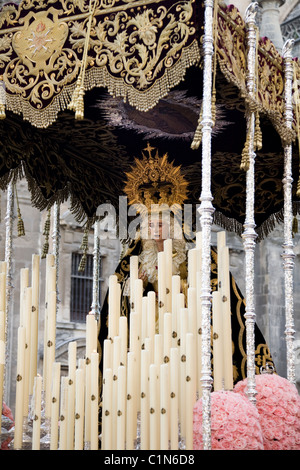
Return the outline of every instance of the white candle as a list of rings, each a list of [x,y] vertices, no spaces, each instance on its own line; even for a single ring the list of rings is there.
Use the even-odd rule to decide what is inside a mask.
[[[114,338],[118,333],[118,324],[120,312],[120,300],[119,293],[120,293],[118,285],[117,276],[112,274],[109,278],[109,283],[108,306],[109,311],[108,314],[108,338]]]
[[[6,273],[7,275],[7,262],[5,261],[1,261],[0,264],[0,273]]]
[[[67,450],[67,439],[68,425],[67,421],[68,415],[68,391],[69,383],[68,385],[69,378],[66,376],[61,376],[61,395],[60,404],[61,408],[60,415],[59,440],[59,450]]]
[[[149,379],[149,372],[150,358],[148,350],[142,350],[141,353],[141,403],[140,407],[141,411],[141,450],[149,450],[149,387],[148,383]]]
[[[20,326],[24,326],[24,320],[23,315],[24,317],[25,298],[25,290],[29,285],[29,269],[27,268],[22,268],[20,271]]]
[[[185,296],[183,293],[179,293],[177,296],[177,310],[176,314],[177,318],[177,345],[180,346],[181,330],[181,312],[184,307],[185,309]]]
[[[143,288],[143,283],[142,279],[136,279],[134,283],[134,310],[136,314],[137,312],[141,318],[142,312],[142,308]]]
[[[75,435],[75,441],[74,450],[83,450],[84,436],[84,373],[83,369],[77,368],[75,376]]]
[[[164,252],[159,252],[158,255],[158,302],[159,324],[159,333],[163,335],[163,316],[166,311],[166,272],[165,257]]]
[[[105,369],[112,368],[113,346],[111,339],[105,339],[103,345],[103,372]]]
[[[130,342],[129,347],[130,351],[135,353],[136,365],[136,369],[135,373],[136,375],[137,391],[138,397],[140,394],[140,384],[141,362],[140,352],[141,348],[140,339],[138,333],[139,321],[139,317],[137,313],[131,311],[130,316]],[[139,411],[140,403],[141,402],[137,401],[138,412]]]
[[[181,430],[181,434],[185,439],[186,431],[186,383],[185,385],[186,379],[186,335],[188,327],[188,309],[182,307],[180,317],[180,387],[181,385],[180,392],[180,414]]]
[[[195,370],[194,381],[195,388],[197,389],[198,371],[198,365],[197,344],[197,335],[198,337],[197,328],[197,288],[189,288],[188,291],[188,332],[193,334],[194,336],[193,346],[194,344],[193,362]]]
[[[160,441],[160,411],[159,407],[160,401],[158,394],[159,387],[158,386],[158,375],[157,366],[154,364],[150,364],[149,371],[149,407],[150,411],[149,424],[149,450],[158,450]],[[178,436],[178,426],[176,431]]]
[[[170,406],[169,402],[170,398],[169,372],[169,364],[162,364],[160,367],[160,450],[168,450],[169,436],[169,422]]]
[[[121,343],[120,344],[120,365],[124,365],[126,368],[127,358],[128,338],[128,322],[127,317],[123,316],[121,316],[119,320],[119,335]]]
[[[222,319],[223,341],[224,373],[224,386],[225,390],[233,390],[233,375],[232,352],[231,316],[230,299],[230,284],[229,261],[229,248],[225,244],[225,232],[218,232],[218,279],[219,289],[222,295]]]
[[[125,450],[125,441],[126,419],[126,370],[125,366],[119,366],[118,371],[118,388],[117,411],[117,425],[116,429],[117,439],[117,443],[116,450]]]
[[[93,350],[96,350],[97,346],[97,322],[93,314],[88,314],[86,317],[86,359],[85,372],[86,376],[85,385],[85,394],[86,398],[85,409],[85,431],[84,438],[85,442],[89,443],[91,438],[90,435],[91,425],[90,421],[91,417],[91,412],[90,408],[91,404],[90,398],[91,394],[90,386],[91,388],[91,355]]]
[[[91,405],[90,409],[91,417],[90,422],[91,420],[91,450],[98,450],[99,443],[98,440],[98,419],[99,387],[99,354],[96,352],[92,352],[91,357]]]
[[[138,256],[131,256],[130,259],[130,306],[133,311],[135,308],[134,303],[135,293],[134,295],[135,282],[138,278]]]
[[[143,288],[143,282],[140,278],[135,281],[135,285],[134,302],[135,306],[134,313],[137,314],[138,318],[137,323],[137,335],[138,345],[139,351],[141,348],[141,334],[142,314],[142,308]]]
[[[68,427],[67,442],[67,450],[74,450],[74,440],[75,418],[75,383],[76,363],[77,345],[76,341],[72,341],[74,342],[69,343],[68,354],[68,386],[69,384],[68,391],[68,414],[67,423]]]
[[[197,274],[197,338],[196,342],[197,354],[197,382],[196,386],[199,396],[202,396],[202,387],[201,383],[202,369],[202,309],[201,290],[202,274],[200,270]]]
[[[26,332],[24,327],[18,327],[18,340],[17,363],[17,371],[16,394],[15,419],[14,444],[14,449],[22,449],[23,431],[23,427],[24,389],[25,356]]]
[[[164,362],[169,362],[170,356],[170,350],[172,343],[172,314],[170,313],[165,313],[164,316],[164,333],[163,352]]]
[[[24,295],[23,318],[23,325],[25,328],[26,348],[25,351],[25,362],[24,385],[24,405],[23,416],[26,417],[28,416],[29,404],[30,382],[31,370],[31,364],[30,360],[31,356],[31,325],[32,303],[32,287],[28,287],[24,289]]]
[[[180,277],[179,275],[176,275],[172,276],[172,347],[176,346],[177,344],[178,329],[177,322],[177,295],[180,294],[181,286]]]
[[[148,336],[148,331],[147,327],[148,321],[148,299],[145,295],[142,299],[142,308],[141,327],[141,343],[142,347],[145,343],[145,339],[150,336]]]
[[[194,358],[194,335],[191,333],[187,333],[186,338],[186,379],[185,383],[186,387],[185,393],[186,401],[186,407],[185,411],[186,415],[186,450],[193,450],[193,408],[196,400],[195,379],[195,370],[193,358]]]
[[[170,446],[171,450],[178,450],[178,423],[179,413],[178,415],[179,407],[179,349],[176,347],[170,349]]]
[[[5,342],[5,313],[4,311],[0,311],[0,340],[1,340]]]
[[[56,291],[52,291],[48,293],[48,320],[47,351],[47,368],[46,381],[47,379],[46,388],[45,416],[50,418],[51,402],[51,390],[52,370],[53,364],[55,360],[55,353],[56,331]]]
[[[6,312],[6,274],[4,273],[0,273],[0,311]]]
[[[58,446],[58,433],[59,411],[60,385],[60,374],[61,364],[54,361],[52,369],[52,385],[51,389],[52,393],[51,392],[52,397],[51,402],[51,427],[50,446],[50,450],[57,450]]]
[[[194,288],[196,287],[196,283],[197,263],[197,250],[195,249],[190,249],[188,252],[188,279],[189,287]]]
[[[136,436],[137,422],[137,409],[136,402],[137,398],[136,393],[136,381],[135,381],[136,363],[135,352],[129,352],[127,356],[127,384],[126,407],[126,450],[133,450],[134,446],[134,440]]]
[[[96,320],[94,315],[89,313],[86,317],[86,358],[90,359],[92,351],[96,350],[97,348],[97,320]]]
[[[147,309],[148,315],[148,337],[152,339],[154,343],[154,339],[156,328],[156,296],[154,291],[150,291],[147,296],[148,302],[148,306],[147,304],[148,310]]]
[[[112,424],[113,428],[112,441],[113,447],[116,448],[117,444],[117,436],[116,432],[117,426],[117,411],[118,389],[118,371],[120,364],[121,337],[115,335],[113,345],[113,376],[112,399]]]
[[[154,338],[154,362],[157,366],[158,370],[158,376],[160,373],[160,365],[163,364],[163,336],[160,334],[156,334]]]
[[[30,394],[33,392],[34,379],[37,374],[37,368],[38,346],[38,331],[39,309],[39,278],[40,256],[35,254],[32,257],[32,302],[31,325],[31,337],[30,344],[31,342],[30,353],[31,354],[30,361],[31,366],[30,369]]]
[[[55,269],[54,265],[55,261],[55,256],[52,254],[48,254],[46,257],[46,268],[45,277],[46,275],[45,284],[45,303],[44,326],[44,346],[43,369],[43,383],[44,389],[46,389],[47,381],[48,363],[47,365],[48,348],[47,344],[48,338],[48,294],[49,290],[55,290],[56,286],[55,278],[54,280],[53,272],[50,276],[50,269],[54,268]]]
[[[34,413],[32,435],[32,450],[40,450],[40,437],[41,415],[41,404],[42,382],[42,377],[37,375],[34,379],[34,386],[33,390],[34,402]]]
[[[214,291],[212,294],[213,298],[212,302],[213,302],[212,310],[213,316],[213,367],[214,391],[222,390],[223,386],[223,379],[224,375],[223,364],[223,337],[222,330],[223,332],[222,321],[222,313],[221,309],[222,303],[222,295],[220,291]]]
[[[103,450],[110,450],[114,449],[112,442],[112,391],[113,377],[113,373],[112,369],[106,369],[103,374],[103,403],[102,426],[102,446]]]
[[[173,265],[172,250],[172,239],[164,240],[165,265],[166,287],[166,311],[171,313],[172,305],[172,269]]]

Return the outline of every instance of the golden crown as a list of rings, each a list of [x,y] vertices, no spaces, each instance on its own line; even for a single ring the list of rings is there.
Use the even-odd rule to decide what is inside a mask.
[[[150,210],[153,205],[157,205],[161,206],[166,205],[170,208],[175,206],[182,205],[187,198],[187,189],[188,183],[181,173],[181,166],[174,166],[173,162],[169,162],[167,153],[160,157],[157,150],[148,143],[146,148],[142,152],[142,159],[135,158],[135,164],[130,172],[126,173],[128,179],[124,189],[125,192],[128,197],[130,205],[136,204],[138,213],[144,210]],[[148,151],[148,156],[143,152]],[[157,151],[152,155],[153,150]]]

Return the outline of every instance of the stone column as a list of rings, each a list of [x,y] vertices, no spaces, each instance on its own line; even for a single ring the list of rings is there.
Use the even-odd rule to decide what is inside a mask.
[[[263,37],[268,37],[272,41],[275,46],[277,50],[281,52],[283,45],[283,40],[280,26],[279,13],[279,8],[284,5],[286,0],[258,0],[258,3],[261,8],[261,13],[260,36]]]

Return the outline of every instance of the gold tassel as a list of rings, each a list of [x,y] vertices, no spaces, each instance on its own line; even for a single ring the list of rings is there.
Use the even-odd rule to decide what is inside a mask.
[[[249,134],[248,132],[244,148],[242,152],[242,157],[240,167],[241,170],[248,171],[249,169]]]
[[[18,223],[17,222],[18,237],[25,236],[25,232],[24,223],[21,214],[18,197],[16,185],[14,185],[15,194],[16,194],[17,207],[17,211]]]
[[[68,105],[68,109],[75,112],[75,119],[78,120],[82,120],[84,117],[84,101],[83,97],[85,92],[84,91],[82,78],[82,74],[80,72],[80,76],[78,78],[75,89],[73,93],[71,101]]]
[[[44,245],[43,245],[41,257],[42,259],[46,258],[47,255],[49,250],[49,242],[50,224],[51,211],[49,208],[47,218],[45,222],[43,233],[43,234],[45,237]]]
[[[18,221],[17,225],[18,233],[18,237],[25,236],[25,232],[24,223],[22,219],[20,210],[19,208],[17,209],[18,215]]]
[[[85,40],[81,69],[78,78],[74,92],[71,101],[68,106],[68,109],[74,111],[76,120],[82,120],[84,117],[84,93],[85,95],[84,86],[84,79],[85,71],[87,63],[87,59],[92,21],[96,6],[97,1],[95,0],[93,8],[90,2],[90,12]]]
[[[299,197],[300,197],[300,177],[298,180],[297,187],[296,196]]]
[[[87,257],[88,247],[88,235],[89,231],[87,227],[84,231],[84,233],[82,241],[80,248],[83,252],[83,254],[80,262],[78,268],[78,272],[82,272],[85,270]]]
[[[85,269],[86,265],[86,261],[87,257],[86,253],[84,253],[81,258],[80,263],[78,267],[78,272],[83,272]]]
[[[202,109],[198,120],[198,124],[194,135],[193,140],[191,144],[191,148],[194,150],[199,148],[202,140]]]
[[[254,150],[261,150],[262,146],[262,134],[260,126],[260,122],[259,113],[257,109],[255,119],[255,124],[254,143]]]
[[[5,119],[6,117],[5,109],[5,105],[4,104],[0,104],[0,119]]]
[[[213,126],[214,128],[216,121],[216,90],[215,88],[212,92],[212,103],[211,110],[212,114]]]

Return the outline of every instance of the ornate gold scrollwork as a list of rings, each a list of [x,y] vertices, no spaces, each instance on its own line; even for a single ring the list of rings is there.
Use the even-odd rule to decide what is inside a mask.
[[[95,0],[90,10],[90,3],[83,0],[49,0],[25,0],[19,6],[13,5],[4,6],[0,18],[0,73],[5,83],[7,95],[6,108],[23,114],[25,118],[38,127],[45,127],[54,122],[59,111],[66,109],[68,104],[77,111],[78,118],[83,116],[83,92],[95,86],[104,86],[114,96],[121,96],[138,109],[145,111],[151,108],[177,84],[184,78],[186,68],[200,60],[199,46],[195,34],[193,0],[182,0],[166,5],[161,1],[109,0]]]

